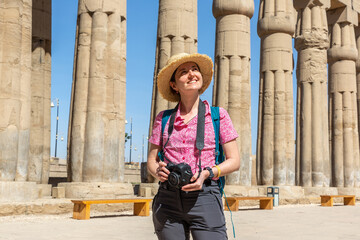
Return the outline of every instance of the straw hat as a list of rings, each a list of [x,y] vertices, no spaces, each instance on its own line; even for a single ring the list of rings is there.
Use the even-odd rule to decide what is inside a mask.
[[[174,92],[169,83],[172,76],[174,72],[181,64],[188,62],[192,62],[196,63],[199,67],[203,78],[203,85],[199,92],[201,95],[208,87],[212,79],[213,69],[213,64],[212,59],[208,56],[204,54],[193,53],[193,54],[184,53],[180,53],[172,56],[167,62],[167,63],[161,70],[158,75],[157,80],[157,87],[163,98],[167,100],[172,102],[176,102],[180,101],[180,96]]]

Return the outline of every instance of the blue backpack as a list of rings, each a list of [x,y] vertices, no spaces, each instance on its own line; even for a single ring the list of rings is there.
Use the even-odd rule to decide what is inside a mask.
[[[211,116],[215,134],[215,164],[218,165],[224,161],[225,159],[222,147],[220,144],[219,136],[220,134],[220,118],[219,107],[215,107],[211,106]],[[169,109],[164,111],[162,118],[161,127],[161,136],[163,136],[164,129],[166,124],[170,118],[171,114],[175,109]],[[223,176],[219,178],[218,183],[220,190],[222,196],[223,194],[223,190],[225,186],[225,177]],[[164,157],[163,156],[163,150],[162,148],[158,155],[161,161],[163,161]]]

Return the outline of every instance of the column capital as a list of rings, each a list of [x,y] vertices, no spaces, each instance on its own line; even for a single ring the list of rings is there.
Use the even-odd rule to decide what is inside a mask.
[[[308,0],[303,6],[297,5],[298,9],[298,21],[296,34],[295,39],[295,47],[298,51],[310,48],[315,48],[320,50],[329,48],[328,29],[327,15],[326,10],[330,6],[330,1]],[[302,3],[302,1],[295,0],[299,3]]]
[[[249,16],[247,17],[252,18],[254,11],[254,0],[230,0],[232,1],[226,0],[214,0],[213,3],[212,9],[213,13],[213,16],[216,18],[220,16],[223,16],[233,14],[239,14]]]
[[[119,12],[120,10],[120,15],[122,16],[126,16],[126,0],[115,0],[117,1],[111,0],[79,0],[79,5],[78,14],[84,13],[87,12],[105,12],[110,13]]]
[[[281,9],[275,8],[275,2],[268,1],[264,1],[260,4],[259,15],[259,19],[257,27],[257,32],[260,37],[274,33],[285,33],[291,35],[295,33],[296,18],[295,9],[293,8],[293,4],[284,4]]]
[[[328,24],[331,25],[332,25],[336,23],[348,23],[358,26],[358,13],[349,6],[344,6],[346,7],[342,7],[334,9],[327,11]]]
[[[90,12],[101,11],[102,9],[102,1],[92,0],[80,0],[79,3],[79,8],[78,13],[80,14],[86,12]]]
[[[331,0],[294,0],[293,3],[294,3],[294,7],[296,10],[300,10],[308,7],[311,8],[315,6],[321,6],[325,8],[325,9],[329,9],[331,5]]]
[[[357,46],[358,52],[360,49],[360,28],[359,26],[355,28],[355,34]],[[360,54],[358,54],[358,57],[356,61],[356,66],[357,72],[360,72]]]

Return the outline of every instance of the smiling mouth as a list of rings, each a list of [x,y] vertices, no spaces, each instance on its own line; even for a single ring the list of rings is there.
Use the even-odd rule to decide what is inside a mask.
[[[190,84],[195,83],[199,80],[192,80],[188,82]]]

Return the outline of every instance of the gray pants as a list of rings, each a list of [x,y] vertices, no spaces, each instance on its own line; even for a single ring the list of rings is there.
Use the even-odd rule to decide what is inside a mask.
[[[186,240],[190,239],[190,232],[194,240],[223,240],[228,239],[227,237],[225,219],[219,187],[218,187],[215,180],[203,185],[202,191],[186,192],[172,188],[167,185],[167,183],[161,183],[157,194],[154,198],[152,207],[153,213],[153,220],[155,231],[159,240]]]

